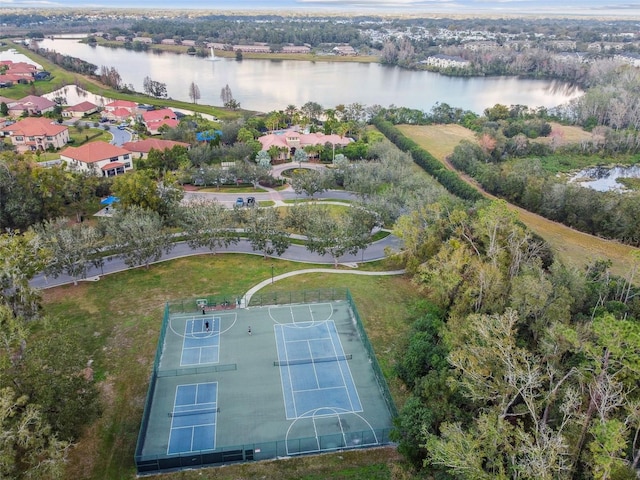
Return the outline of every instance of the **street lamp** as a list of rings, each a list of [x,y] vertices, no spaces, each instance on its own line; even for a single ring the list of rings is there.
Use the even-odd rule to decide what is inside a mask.
[[[273,285],[274,281],[274,266],[272,263],[271,268],[271,278],[272,282],[271,282]]]

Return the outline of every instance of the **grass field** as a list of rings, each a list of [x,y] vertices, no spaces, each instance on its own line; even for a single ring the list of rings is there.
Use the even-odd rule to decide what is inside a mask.
[[[578,267],[582,267],[595,259],[608,259],[612,261],[612,271],[618,275],[626,276],[629,272],[631,254],[635,249],[626,245],[582,233],[558,223],[554,222],[515,206],[511,206],[518,214],[521,221],[548,242],[554,251],[565,263]],[[474,140],[475,136],[473,132],[457,125],[440,125],[418,126],[403,125],[398,127],[402,132],[453,170],[453,168],[445,159],[462,139]],[[576,127],[566,127],[557,125],[553,128],[566,129],[565,140],[569,138],[581,139],[586,132],[577,131]],[[475,182],[463,175],[462,178],[478,188]],[[495,198],[484,192],[482,193],[489,198]]]
[[[208,255],[181,259],[154,265],[148,270],[141,268],[103,277],[100,281],[56,288],[44,292],[45,308],[51,314],[69,319],[70,327],[86,338],[86,347],[91,350],[95,377],[99,382],[104,413],[96,423],[90,426],[73,451],[66,478],[83,479],[134,479],[135,475],[133,456],[165,301],[219,294],[232,298],[247,291],[251,286],[270,277],[272,264],[277,275],[288,271],[313,267],[282,261],[264,261],[261,257],[240,255]],[[385,374],[392,375],[395,356],[402,350],[404,337],[410,325],[410,308],[421,296],[409,279],[402,277],[379,277],[327,274],[305,274],[277,282],[268,288],[283,291],[337,287],[350,287]],[[392,479],[390,471],[399,469],[402,462],[393,449],[379,449],[374,452],[354,452],[215,469],[216,478],[228,479],[249,478],[310,478]],[[405,393],[398,381],[390,381],[390,387],[399,406],[404,401]],[[166,474],[161,477],[168,479],[202,478],[197,472]]]

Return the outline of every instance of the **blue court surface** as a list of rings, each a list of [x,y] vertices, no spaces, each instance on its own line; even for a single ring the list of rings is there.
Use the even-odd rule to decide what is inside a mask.
[[[287,419],[294,419],[317,415],[325,411],[338,411],[342,413],[362,411],[362,407],[342,345],[333,320],[314,322],[291,324],[274,324],[279,364]]]
[[[186,321],[183,341],[183,345],[180,366],[191,366],[219,362],[220,338],[220,327],[221,321],[220,317],[195,317]]]
[[[217,401],[218,385],[216,381],[211,383],[202,383],[177,386],[173,410],[171,414],[172,418],[167,453],[173,454],[215,449],[216,424],[217,416]]]

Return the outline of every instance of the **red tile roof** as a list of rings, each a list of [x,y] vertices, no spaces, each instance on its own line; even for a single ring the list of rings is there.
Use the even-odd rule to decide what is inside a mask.
[[[73,106],[69,106],[69,107],[65,109],[66,111],[79,112],[86,112],[97,108],[97,105],[94,104],[88,101],[85,101]]]
[[[19,103],[23,105],[33,105],[37,106],[40,110],[44,110],[51,107],[55,106],[55,103],[50,100],[46,98],[34,95],[29,95],[19,100]]]
[[[11,132],[15,135],[32,136],[54,136],[68,129],[68,127],[54,122],[50,119],[41,117],[29,117],[21,120],[12,125],[3,128],[2,130],[6,132]]]
[[[148,111],[142,113],[142,117],[145,123],[153,122],[157,122],[162,120],[166,118],[171,119],[177,119],[176,114],[170,109],[166,108],[164,109]]]
[[[123,155],[130,154],[130,151],[103,141],[97,141],[88,143],[79,147],[68,147],[60,153],[61,156],[65,156],[85,163],[94,163]]]
[[[133,142],[127,142],[123,144],[123,147],[132,152],[148,153],[151,149],[162,150],[170,149],[177,145],[189,147],[188,143],[159,139],[149,138],[144,140]]]
[[[105,107],[114,108],[125,108],[129,109],[137,107],[137,103],[132,101],[120,100],[116,100],[114,101],[109,103],[105,105]]]
[[[125,165],[121,162],[111,162],[101,167],[101,170],[105,171],[113,169],[124,166]]]

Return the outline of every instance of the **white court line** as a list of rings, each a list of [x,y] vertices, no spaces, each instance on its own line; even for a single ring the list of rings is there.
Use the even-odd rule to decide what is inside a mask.
[[[359,404],[360,406],[360,410],[355,410],[353,404],[352,398],[348,388],[347,389],[347,395],[349,399],[349,402],[354,412],[359,411],[363,411],[362,403],[360,400],[358,392],[349,366],[345,359],[346,368],[354,390]],[[342,366],[339,362],[339,367],[343,381],[344,387],[348,387],[343,370],[342,371]],[[337,355],[336,347],[332,336],[331,342],[334,348],[334,353]],[[345,354],[338,336],[337,340],[342,350],[343,350],[343,355]],[[334,329],[336,324],[333,321]],[[336,330],[336,335],[338,335]]]

